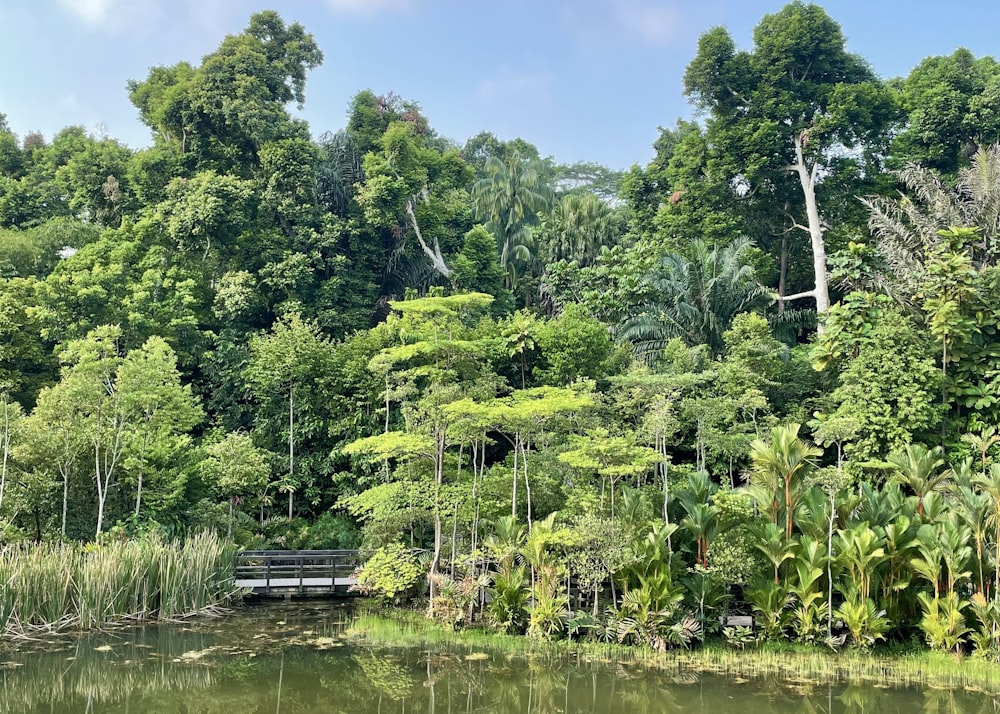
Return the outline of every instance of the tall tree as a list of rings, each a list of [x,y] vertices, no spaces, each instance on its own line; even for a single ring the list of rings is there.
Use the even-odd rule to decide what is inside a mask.
[[[837,187],[837,177],[846,173],[856,178],[875,174],[896,111],[889,94],[862,58],[846,51],[842,30],[819,6],[795,0],[776,13],[764,17],[754,30],[754,50],[738,52],[729,31],[718,27],[701,36],[697,55],[684,75],[685,92],[698,108],[710,113],[706,135],[714,158],[738,194],[770,197],[775,211],[793,213],[795,227],[808,235],[812,253],[813,287],[782,299],[813,298],[820,315],[829,308],[826,235],[828,230],[821,209],[826,187]],[[784,204],[797,192],[800,204],[795,210]]]
[[[928,57],[915,67],[907,77],[893,82],[892,87],[905,114],[905,126],[893,139],[890,155],[891,166],[902,168],[911,163],[918,164],[952,178],[974,155],[979,145],[990,144],[1000,140],[1000,64],[992,57],[976,58],[968,49],[960,48],[950,55]]]
[[[244,374],[248,386],[262,408],[257,414],[260,430],[286,436],[288,472],[279,489],[288,493],[288,519],[294,516],[294,493],[311,484],[318,475],[300,467],[296,472],[297,448],[301,452],[307,439],[323,433],[321,386],[333,370],[333,345],[321,334],[316,326],[304,320],[296,313],[276,322],[270,332],[253,336],[250,342],[250,360]],[[282,427],[278,418],[283,410],[284,416]],[[284,403],[284,409],[279,411],[278,405]]]
[[[553,196],[551,187],[543,183],[539,165],[515,151],[504,160],[492,156],[485,164],[486,176],[476,182],[473,188],[473,202],[477,218],[485,222],[486,227],[496,238],[500,254],[501,265],[508,271],[508,284],[512,286],[516,284],[518,262],[523,266],[532,259],[533,236],[531,228],[539,222],[539,214],[550,207]]]
[[[183,437],[203,419],[203,412],[191,392],[190,386],[182,385],[176,355],[164,339],[152,336],[140,348],[130,351],[125,357],[117,372],[117,387],[122,395],[123,409],[129,420],[125,436],[129,449],[129,456],[125,462],[126,469],[132,473],[136,483],[134,517],[139,518],[151,455],[156,451],[176,454],[182,451]]]

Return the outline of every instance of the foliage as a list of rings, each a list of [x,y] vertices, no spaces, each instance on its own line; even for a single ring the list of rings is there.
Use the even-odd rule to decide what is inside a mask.
[[[237,601],[239,594],[232,584],[234,549],[230,544],[215,536],[206,534],[196,535],[183,542],[172,542],[154,533],[141,540],[120,542],[114,541],[85,548],[72,544],[29,544],[0,547],[0,580],[6,584],[0,592],[0,631],[9,636],[72,628],[97,629],[135,619],[171,619],[210,610]]]
[[[397,542],[376,550],[371,556],[357,575],[356,588],[362,593],[395,602],[404,601],[417,595],[426,572],[410,549]]]

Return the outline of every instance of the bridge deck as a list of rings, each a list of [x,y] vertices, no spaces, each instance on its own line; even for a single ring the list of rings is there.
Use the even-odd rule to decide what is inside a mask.
[[[348,595],[351,587],[356,583],[355,573],[360,564],[357,550],[335,550],[331,551],[246,551],[236,555],[235,574],[235,584],[261,595],[306,595],[327,594]]]

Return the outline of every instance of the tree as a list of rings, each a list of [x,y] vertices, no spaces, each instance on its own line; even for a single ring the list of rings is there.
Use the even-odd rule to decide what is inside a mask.
[[[905,127],[893,138],[890,154],[891,164],[901,168],[909,164],[918,164],[948,177],[955,176],[976,152],[977,145],[994,143],[1000,139],[1000,63],[991,57],[976,58],[968,49],[960,48],[948,56],[927,57],[915,67],[907,77],[893,82],[892,89],[906,117]]]
[[[551,212],[542,219],[539,231],[547,263],[563,260],[574,261],[582,267],[592,263],[603,247],[616,244],[620,239],[620,229],[615,225],[614,215],[608,205],[594,194],[566,194],[552,206]]]
[[[747,257],[754,245],[743,237],[722,248],[713,247],[698,239],[692,241],[688,254],[672,253],[663,256],[658,267],[644,278],[653,297],[651,302],[636,306],[618,328],[618,339],[632,343],[635,354],[648,361],[654,360],[670,338],[679,337],[690,346],[706,344],[716,353],[723,348],[723,335],[737,314],[761,309],[772,302],[772,295],[757,281]]]
[[[884,309],[880,317],[864,333],[857,346],[856,354],[846,363],[839,376],[839,385],[830,396],[835,407],[830,417],[852,419],[858,426],[858,435],[844,450],[855,466],[880,458],[885,454],[927,434],[938,425],[942,415],[936,396],[940,394],[940,370],[936,368],[925,337],[898,309]]]
[[[81,458],[88,446],[80,413],[76,408],[69,391],[61,385],[41,389],[35,408],[24,421],[24,439],[17,457],[24,468],[50,475],[57,474],[61,482],[62,497],[59,532],[63,537],[67,537],[67,524],[70,499],[70,483],[81,469]]]
[[[230,432],[223,439],[205,447],[206,458],[198,464],[203,479],[214,489],[227,498],[229,505],[229,523],[227,537],[231,536],[232,531],[234,507],[239,500],[253,494],[262,498],[270,476],[270,469],[266,452],[254,445],[251,437],[247,434],[239,432]]]
[[[269,333],[252,336],[250,343],[250,359],[244,374],[251,392],[266,409],[265,413],[258,412],[259,423],[267,430],[287,435],[288,471],[280,486],[288,495],[288,519],[294,516],[294,493],[315,478],[317,474],[296,472],[296,445],[301,451],[309,438],[323,431],[322,412],[322,383],[333,369],[332,344],[321,334],[316,326],[304,320],[297,313],[276,322]],[[287,431],[275,423],[278,413],[276,406],[283,401],[287,406]]]
[[[260,150],[269,142],[305,134],[302,124],[291,119],[286,108],[289,103],[304,104],[306,73],[322,63],[322,54],[311,35],[298,23],[286,25],[275,11],[263,11],[252,16],[247,28],[241,33],[227,36],[216,51],[206,56],[198,68],[183,62],[171,67],[152,67],[146,80],[128,82],[129,98],[139,111],[140,117],[153,131],[157,142],[167,145],[193,169],[211,169],[248,179],[260,165]]]
[[[939,447],[929,449],[921,443],[907,444],[902,450],[893,451],[888,457],[888,462],[898,470],[901,481],[913,490],[918,500],[917,511],[921,516],[924,512],[924,499],[928,493],[942,490],[948,481],[948,474],[943,468],[945,463],[943,449]]]
[[[189,386],[182,386],[175,353],[162,338],[152,337],[141,347],[128,353],[117,370],[116,385],[122,396],[122,408],[129,422],[123,437],[128,443],[129,457],[125,463],[126,468],[135,473],[136,485],[134,516],[138,520],[142,503],[144,482],[148,467],[147,463],[152,451],[176,453],[182,450],[183,436],[203,420],[204,415]]]
[[[16,447],[23,429],[23,412],[19,404],[11,400],[10,395],[3,385],[0,385],[0,509],[2,509],[4,493],[7,485],[8,471],[12,449]]]
[[[714,28],[700,38],[698,52],[684,74],[685,92],[698,108],[710,113],[706,135],[716,161],[738,193],[768,196],[776,212],[797,192],[803,209],[795,210],[794,227],[808,234],[812,253],[813,288],[780,298],[784,301],[813,297],[819,315],[830,307],[826,255],[826,227],[821,212],[826,186],[835,187],[837,174],[846,172],[854,178],[878,174],[878,159],[895,114],[892,99],[863,59],[846,51],[842,30],[819,6],[795,0],[776,13],[764,17],[755,29],[753,51],[737,51],[732,38],[724,28]]]
[[[977,229],[976,238],[968,244],[972,265],[978,270],[995,265],[1000,252],[1000,144],[981,148],[972,156],[971,165],[958,171],[955,187],[951,187],[932,169],[912,163],[895,174],[911,196],[896,198],[873,196],[862,200],[869,209],[869,228],[888,267],[886,278],[890,293],[900,301],[909,302],[919,290],[934,251],[949,247],[952,229]]]
[[[988,473],[978,474],[973,477],[973,483],[981,493],[988,495],[992,505],[992,511],[989,520],[995,528],[996,538],[996,546],[993,597],[994,602],[1000,602],[1000,464],[991,464],[990,468]]]
[[[487,175],[475,183],[472,194],[476,216],[496,238],[500,255],[501,266],[508,272],[508,286],[513,288],[516,283],[518,261],[523,265],[529,262],[532,257],[533,238],[532,227],[538,223],[540,213],[547,210],[552,200],[552,189],[543,183],[538,165],[515,151],[505,160],[493,157],[487,160],[485,167]]]
[[[661,462],[662,456],[657,450],[637,444],[637,434],[630,433],[619,436],[612,436],[607,429],[596,429],[584,436],[570,436],[570,449],[559,453],[559,460],[579,470],[592,472],[609,482],[610,494],[610,510],[612,523],[615,517],[615,493],[620,480],[645,474]]]
[[[457,205],[455,192],[465,188],[471,177],[471,171],[456,150],[440,151],[429,145],[410,122],[398,121],[391,124],[381,137],[379,149],[368,153],[363,162],[364,182],[357,187],[356,198],[369,222],[378,227],[396,227],[396,235],[412,235],[435,272],[446,279],[453,274],[445,258],[442,242],[447,246],[454,239],[449,224],[464,207]]]
[[[772,501],[775,513],[778,496],[777,485],[783,493],[786,537],[791,539],[793,526],[794,511],[803,479],[811,466],[810,459],[821,456],[822,450],[812,446],[801,440],[798,435],[800,424],[789,424],[772,429],[770,443],[758,439],[750,444],[750,456],[753,467],[751,474],[751,484],[757,484],[773,494]]]

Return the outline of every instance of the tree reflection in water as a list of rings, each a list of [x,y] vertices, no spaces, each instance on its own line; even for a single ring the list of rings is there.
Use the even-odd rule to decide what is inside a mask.
[[[344,612],[322,608],[314,612],[280,609],[240,612],[219,621],[141,628],[31,645],[0,653],[0,714],[31,712],[120,712],[234,714],[328,712],[350,714],[620,714],[660,714],[684,712],[776,714],[793,713],[992,712],[1000,710],[994,697],[956,690],[893,689],[759,679],[741,680],[654,669],[632,662],[589,659],[583,656],[547,654],[520,656],[471,650],[467,647],[399,648],[366,646],[343,636]]]

